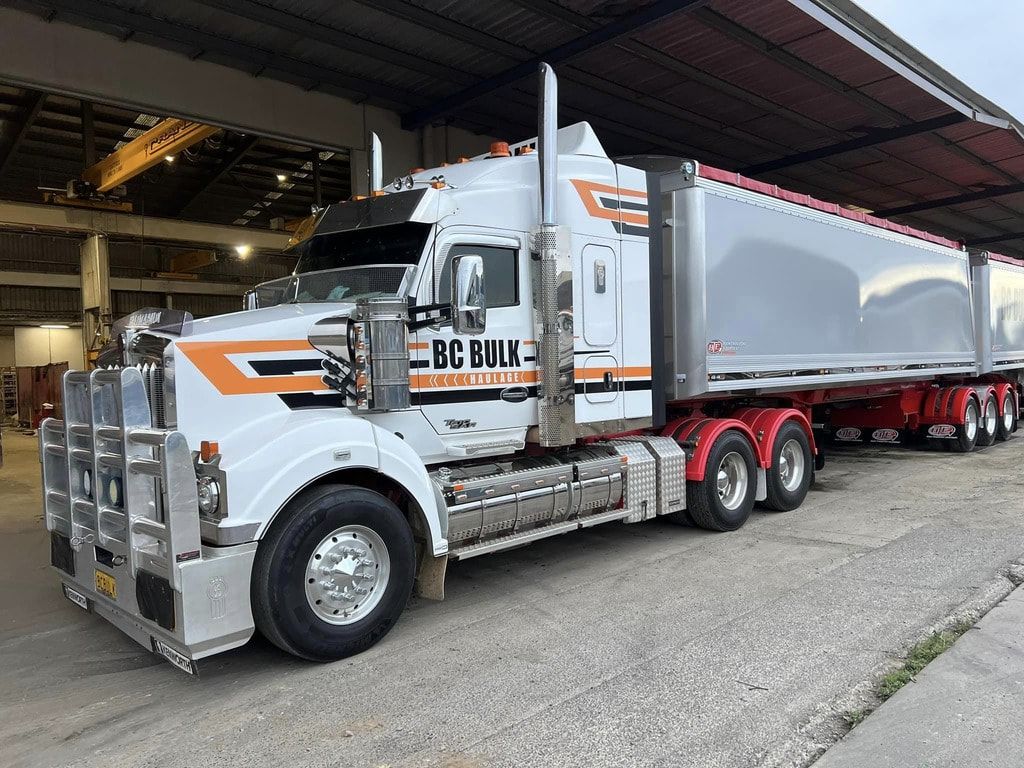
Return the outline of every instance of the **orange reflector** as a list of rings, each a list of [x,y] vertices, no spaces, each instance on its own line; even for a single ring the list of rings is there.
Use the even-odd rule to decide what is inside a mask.
[[[367,199],[368,195],[354,195],[349,199],[353,201],[358,201],[362,200]]]
[[[456,484],[453,486],[453,490],[457,492],[460,491],[464,490],[464,485],[462,484]]]
[[[489,153],[491,157],[510,157],[511,155],[508,143],[504,141],[499,141],[491,143]]]
[[[441,181],[435,181],[431,183],[431,187],[435,189],[442,189],[446,186],[445,182]]]
[[[372,191],[370,196],[375,198],[383,196],[387,193],[383,190],[375,190],[373,191]]]
[[[219,444],[215,441],[207,441],[201,441],[200,452],[200,457],[203,462],[209,462],[211,458],[219,453]]]

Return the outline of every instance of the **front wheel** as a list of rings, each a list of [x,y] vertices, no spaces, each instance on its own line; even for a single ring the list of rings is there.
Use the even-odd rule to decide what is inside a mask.
[[[256,627],[273,643],[287,652],[314,661],[330,661],[353,655],[371,647],[389,631],[404,608],[412,589],[415,570],[414,544],[410,527],[399,509],[389,500],[374,491],[351,486],[323,485],[302,493],[285,508],[259,545],[253,570],[252,601]]]

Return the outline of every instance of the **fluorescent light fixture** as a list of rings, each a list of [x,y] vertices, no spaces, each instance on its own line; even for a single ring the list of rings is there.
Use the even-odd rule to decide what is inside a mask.
[[[165,155],[164,160],[168,163],[173,163],[176,159],[174,155]]]
[[[284,183],[288,181],[288,177],[287,174],[284,174],[280,173],[275,175],[279,183]]]
[[[235,246],[236,253],[242,258],[247,258],[251,254],[252,250],[252,246],[247,244],[244,244]]]
[[[54,329],[68,329],[70,326],[63,324],[41,324],[39,327],[43,329],[53,330]]]

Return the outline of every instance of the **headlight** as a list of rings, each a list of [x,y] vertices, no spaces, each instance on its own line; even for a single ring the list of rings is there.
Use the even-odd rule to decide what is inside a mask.
[[[122,480],[118,477],[111,477],[108,482],[107,492],[110,503],[114,506],[121,506],[122,502]]]
[[[216,480],[210,477],[200,477],[197,482],[198,505],[200,513],[207,516],[211,516],[215,514],[218,508],[220,499],[220,492],[219,485]]]

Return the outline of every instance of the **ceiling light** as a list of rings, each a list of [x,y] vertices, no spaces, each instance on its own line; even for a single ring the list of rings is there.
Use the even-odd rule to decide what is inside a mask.
[[[41,324],[39,327],[43,329],[53,330],[54,329],[68,329],[70,326],[63,324]]]
[[[280,174],[276,174],[277,181],[280,183],[284,183],[288,181],[288,176],[285,174],[278,173]]]
[[[252,251],[252,246],[247,244],[234,246],[238,256],[244,259],[250,255]]]
[[[164,158],[165,162],[170,163],[168,164],[173,163],[176,159],[174,155],[166,155]]]

